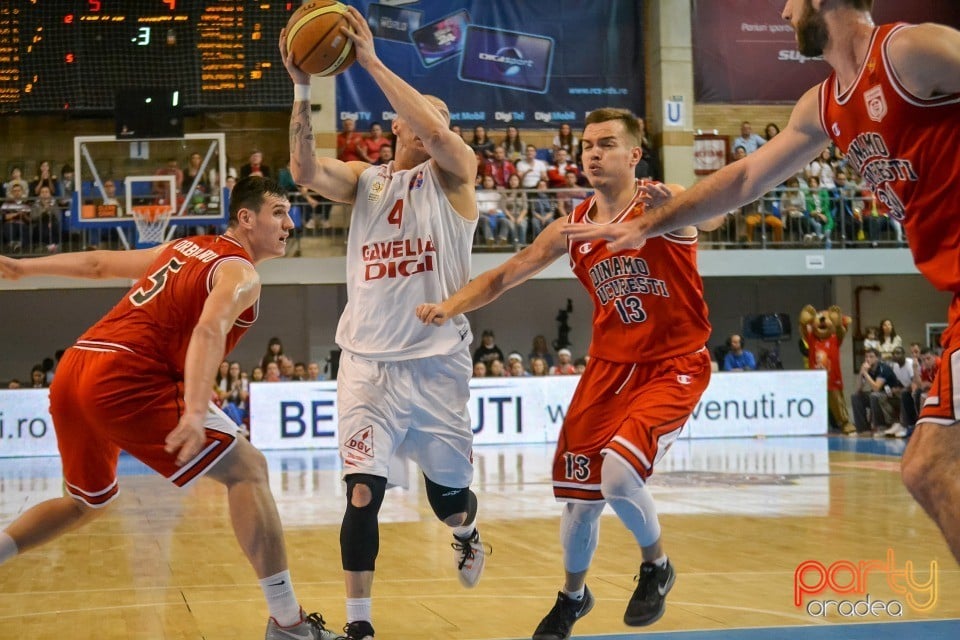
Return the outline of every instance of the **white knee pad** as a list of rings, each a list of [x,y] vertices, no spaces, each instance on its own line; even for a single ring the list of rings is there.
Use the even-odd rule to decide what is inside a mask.
[[[561,518],[560,538],[563,551],[564,567],[567,572],[574,573],[584,572],[588,569],[597,546],[599,535],[599,518],[603,510],[604,504],[600,502],[595,504],[581,503],[565,503]]]
[[[650,547],[660,538],[661,532],[656,509],[652,496],[644,483],[630,466],[617,456],[608,454],[604,460],[602,474],[601,492],[624,524],[632,532],[640,547]]]

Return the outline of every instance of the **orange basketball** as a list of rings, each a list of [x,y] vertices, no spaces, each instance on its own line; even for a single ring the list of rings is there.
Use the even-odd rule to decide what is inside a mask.
[[[331,0],[311,0],[300,7],[291,15],[286,28],[286,44],[294,63],[303,71],[313,75],[330,76],[342,73],[355,61],[356,54],[353,42],[341,32],[340,27],[349,28],[349,24],[342,15],[348,10],[344,4]]]

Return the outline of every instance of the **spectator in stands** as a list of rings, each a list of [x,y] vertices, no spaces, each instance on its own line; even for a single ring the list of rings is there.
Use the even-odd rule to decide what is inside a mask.
[[[375,162],[372,163],[375,165],[385,165],[390,163],[393,159],[393,149],[391,145],[384,145],[379,149],[379,154]]]
[[[799,233],[804,234],[809,229],[808,224],[805,220],[807,217],[806,197],[800,188],[799,179],[795,176],[791,176],[785,183],[784,188],[781,193],[779,204],[779,209],[782,219],[796,228]]]
[[[473,357],[474,362],[482,362],[488,366],[494,360],[504,361],[504,355],[501,349],[496,345],[494,332],[490,329],[486,329],[482,331],[481,339],[481,343],[474,352]]]
[[[587,364],[588,359],[585,357],[581,357],[574,360],[575,375],[582,375],[585,371]]]
[[[811,176],[808,180],[808,187],[805,197],[804,241],[822,240],[830,235],[834,226],[833,211],[829,190],[821,185],[818,178]]]
[[[505,216],[501,202],[502,194],[496,188],[493,177],[485,174],[481,179],[481,186],[476,192],[476,200],[479,214],[478,227],[478,232],[488,246],[493,244],[495,235],[501,242],[505,242],[500,234],[501,224]]]
[[[732,334],[727,341],[729,349],[725,356],[722,365],[722,370],[731,372],[736,371],[752,371],[756,370],[756,361],[754,355],[749,351],[743,348],[743,340],[741,336],[737,334]]]
[[[283,354],[283,348],[282,341],[277,337],[272,337],[268,342],[267,348],[265,354],[261,359],[260,366],[264,371],[265,376],[268,362],[275,362],[279,364],[280,359]]]
[[[766,228],[772,230],[773,241],[777,243],[782,243],[784,235],[784,223],[782,218],[783,214],[779,207],[768,212],[758,209],[759,200],[743,207],[743,217],[748,241],[754,242],[754,230],[759,223],[763,230],[763,237],[766,237]],[[734,156],[735,161],[745,156],[747,152],[745,148],[739,147]]]
[[[248,162],[241,167],[239,178],[244,178],[250,176],[272,177],[272,173],[269,166],[263,163],[263,152],[259,149],[254,149],[248,157]]]
[[[531,350],[528,356],[532,369],[532,362],[536,357],[544,360],[548,371],[551,366],[553,366],[554,362],[553,356],[549,349],[546,338],[542,335],[537,335],[533,338]]]
[[[13,182],[7,191],[6,197],[0,208],[0,221],[2,221],[2,242],[13,252],[18,252],[22,250],[23,243],[30,237],[30,226],[31,207],[26,198],[25,192],[19,182]]]
[[[902,226],[899,221],[894,219],[889,216],[889,208],[876,197],[871,197],[869,212],[863,214],[868,217],[867,227],[869,240],[872,247],[878,247],[881,240],[881,233],[887,231],[893,231],[896,243],[899,245],[903,245],[903,235]]]
[[[546,361],[540,357],[535,357],[530,360],[530,375],[536,377],[541,377],[549,375],[549,369]]]
[[[174,176],[174,187],[175,195],[179,195],[182,193],[183,179],[183,172],[179,167],[176,158],[171,157],[167,159],[165,165],[156,170],[155,175],[160,176]],[[170,196],[168,183],[159,181],[154,183],[153,192],[157,198],[157,204],[174,204],[168,201]]]
[[[639,129],[639,135],[641,143],[641,158],[635,168],[635,177],[638,179],[653,179],[658,181],[662,181],[662,174],[660,170],[660,165],[655,148],[646,131],[645,126],[645,120],[642,118],[636,118]]]
[[[307,368],[305,363],[301,362],[295,362],[293,365],[293,371],[292,375],[290,379],[296,381],[305,381],[307,378]]]
[[[510,125],[506,127],[505,136],[501,144],[505,150],[507,159],[514,163],[524,157],[525,150],[525,146],[520,137],[517,127]]]
[[[547,182],[541,179],[536,186],[536,190],[532,195],[528,196],[528,204],[532,238],[535,239],[540,233],[545,228],[555,219],[555,200],[547,190]]]
[[[916,422],[917,409],[914,405],[913,392],[913,386],[919,370],[914,360],[906,355],[904,347],[896,347],[893,352],[893,358],[888,362],[898,381],[897,390],[892,398],[893,403],[898,410],[890,427],[884,432],[884,436],[900,438],[907,436],[907,429],[903,423],[911,424]],[[892,390],[895,385],[891,385]]]
[[[203,194],[210,194],[211,190],[211,186],[208,175],[204,175],[201,167],[203,162],[203,156],[198,152],[193,152],[189,155],[187,166],[182,170],[185,185],[189,189],[193,184],[196,179],[197,183],[197,190]]]
[[[917,416],[916,411],[923,406],[931,388],[936,373],[940,367],[940,359],[931,348],[921,348],[918,361],[920,365],[916,367],[917,374],[911,387],[913,394],[913,406],[915,413],[910,415],[905,415],[901,411],[901,424],[907,429],[907,435],[911,434],[916,424]]]
[[[487,366],[488,371],[487,373],[487,377],[504,377],[507,375],[503,361],[499,359],[494,359],[489,362]]]
[[[547,173],[550,188],[564,188],[566,184],[565,174],[569,172],[574,173],[579,181],[580,172],[577,165],[570,160],[566,150],[560,149],[554,152],[554,163],[549,166]]]
[[[733,147],[742,146],[747,155],[755,151],[767,141],[757,134],[753,133],[751,123],[747,121],[742,121],[740,129],[740,135],[732,141]]]
[[[558,216],[563,217],[572,213],[575,207],[587,197],[587,191],[577,185],[577,181],[578,177],[576,173],[569,171],[564,174],[565,187],[558,192],[556,197],[557,211]]]
[[[481,168],[488,159],[493,159],[495,144],[487,135],[485,127],[479,125],[474,127],[473,137],[470,145],[478,158],[478,163]]]
[[[58,181],[51,169],[50,161],[42,160],[39,165],[37,174],[31,182],[29,186],[29,193],[31,197],[38,197],[42,186],[48,186],[51,195],[55,195],[58,191]]]
[[[41,365],[37,364],[32,367],[31,374],[31,388],[38,389],[45,388],[47,387],[45,374]]]
[[[853,416],[856,431],[850,434],[870,434],[893,423],[893,410],[887,388],[897,384],[897,379],[890,367],[881,360],[879,351],[871,349],[865,352],[864,361],[859,372],[857,389],[851,397]]]
[[[497,145],[494,149],[494,153],[493,158],[487,161],[484,167],[484,176],[493,176],[497,188],[505,188],[509,177],[517,172],[515,165],[506,157],[506,149],[501,145]]]
[[[512,377],[522,377],[531,375],[524,369],[523,356],[518,352],[514,351],[507,355],[507,365],[508,369],[507,374]]]
[[[550,375],[574,375],[576,370],[572,362],[572,354],[569,348],[562,348],[557,351],[557,364],[550,368]]]
[[[820,156],[809,163],[805,170],[805,176],[808,182],[810,178],[818,178],[820,184],[827,189],[832,189],[836,187],[834,170],[831,161],[833,154],[832,148],[829,146],[822,150]]]
[[[260,382],[264,381],[265,376],[263,368],[259,366],[255,366],[251,371],[250,380],[252,382]]]
[[[32,206],[30,216],[30,225],[33,242],[36,246],[44,246],[49,253],[57,251],[61,236],[61,210],[49,185],[43,184],[40,188],[39,194]]]
[[[534,189],[541,180],[547,181],[547,173],[548,167],[547,163],[536,157],[537,149],[534,145],[527,145],[525,149],[525,156],[515,163],[516,170],[521,179],[521,185],[526,189]]]
[[[21,167],[14,165],[10,171],[10,177],[8,181],[4,183],[4,195],[9,196],[11,192],[11,187],[16,184],[20,185],[21,189],[21,195],[25,195],[30,192],[28,183],[22,176],[22,171]]]
[[[775,123],[771,122],[766,125],[764,132],[764,139],[767,141],[771,140],[774,136],[780,133],[780,127]]]
[[[379,122],[371,123],[369,132],[363,139],[363,143],[358,149],[361,153],[363,161],[373,164],[385,164],[380,161],[380,151],[384,146],[391,147],[392,152],[392,144],[390,139],[383,135],[383,128]]]
[[[487,373],[487,367],[485,363],[481,361],[476,361],[473,365],[473,377],[477,378],[481,378],[486,377]]]
[[[562,123],[559,127],[557,135],[553,139],[553,149],[554,159],[557,160],[557,152],[562,149],[566,154],[572,164],[576,165],[578,158],[577,154],[579,150],[579,141],[576,135],[572,131],[570,124],[566,123]]]
[[[341,131],[336,138],[336,158],[341,161],[345,162],[358,161],[364,161],[364,156],[360,154],[365,153],[363,136],[360,132],[356,131],[356,121],[348,117],[341,120]]]
[[[512,241],[517,245],[526,243],[528,224],[528,211],[529,205],[525,190],[521,189],[519,176],[515,173],[508,176],[507,189],[503,192],[501,201],[505,216],[501,221],[501,228],[500,233],[506,242]]]
[[[323,380],[320,368],[319,363],[315,362],[310,362],[307,366],[307,372],[306,381],[319,381]]]
[[[894,350],[898,347],[902,347],[902,338],[897,333],[892,320],[886,318],[881,321],[880,326],[880,332],[878,338],[880,343],[879,348],[880,356],[884,361],[888,361],[892,359]]]
[[[879,352],[880,346],[880,342],[878,338],[878,332],[877,328],[871,326],[865,328],[865,335],[863,344],[863,348],[865,351],[869,349],[877,349]]]
[[[263,382],[277,382],[281,381],[281,376],[279,364],[275,361],[269,361],[263,369],[264,373]]]
[[[62,166],[56,194],[61,206],[65,207],[69,207],[72,201],[73,195],[76,189],[74,170],[71,164],[67,163]]]
[[[7,387],[9,389],[19,389],[21,388],[21,384],[19,380],[20,379],[14,378],[8,382]]]
[[[290,381],[296,379],[296,371],[294,362],[288,355],[281,355],[278,360],[278,364],[280,372],[280,379],[283,381]]]

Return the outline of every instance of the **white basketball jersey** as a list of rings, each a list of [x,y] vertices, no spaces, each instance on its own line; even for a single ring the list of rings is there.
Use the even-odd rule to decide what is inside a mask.
[[[430,160],[409,170],[395,171],[392,164],[368,167],[360,176],[348,237],[347,274],[348,301],[338,325],[336,342],[344,350],[375,360],[401,360],[448,354],[468,347],[473,339],[466,316],[459,315],[440,326],[425,325],[414,315],[417,305],[427,302],[442,302],[469,282],[472,241],[477,222],[467,220],[455,211],[443,192]]]

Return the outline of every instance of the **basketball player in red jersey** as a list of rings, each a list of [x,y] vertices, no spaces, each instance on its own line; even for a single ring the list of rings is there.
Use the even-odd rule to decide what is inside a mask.
[[[696,263],[697,228],[681,228],[645,244],[641,249],[609,250],[605,241],[570,242],[561,234],[562,220],[549,225],[532,244],[497,268],[484,273],[443,302],[419,305],[415,313],[422,322],[442,325],[448,318],[482,307],[568,253],[573,271],[593,298],[594,308],[590,360],[574,395],[559,436],[553,467],[554,495],[565,504],[560,522],[566,578],[555,604],[533,634],[534,640],[561,640],[569,637],[573,624],[593,607],[593,598],[584,581],[598,541],[600,514],[608,502],[637,540],[642,553],[638,585],[627,606],[623,621],[632,626],[650,625],[663,615],[666,595],[675,581],[675,572],[662,548],[655,505],[644,481],[677,437],[708,383],[712,364],[705,346],[711,332]],[[640,134],[635,115],[621,109],[599,109],[588,115],[582,137],[584,171],[596,193],[575,208],[568,220],[571,226],[615,226],[645,215],[647,209],[668,198],[674,187],[651,182],[642,189],[634,177],[634,168],[641,158]]]
[[[945,350],[940,369],[902,460],[902,475],[907,488],[939,526],[955,558],[960,561],[960,409],[960,227],[955,214],[960,190],[960,31],[938,24],[874,26],[871,16],[872,0],[787,0],[782,15],[795,29],[800,54],[823,57],[834,70],[825,82],[808,90],[796,105],[786,129],[753,154],[716,172],[653,214],[610,229],[565,228],[572,240],[608,239],[616,247],[635,246],[678,225],[690,224],[752,201],[800,170],[833,139],[895,219],[902,221],[917,268],[936,288],[955,293],[948,313],[949,327],[940,341]]]
[[[33,506],[0,533],[0,562],[40,545],[103,514],[118,493],[117,463],[120,451],[125,450],[180,487],[187,487],[204,474],[226,486],[234,533],[258,576],[270,610],[266,640],[335,638],[317,614],[304,616],[290,582],[281,524],[268,482],[267,467],[262,454],[238,434],[236,425],[209,401],[218,365],[256,319],[261,285],[254,264],[284,255],[286,239],[293,227],[287,197],[275,181],[253,176],[237,182],[231,194],[229,227],[222,236],[191,236],[149,249],[130,251],[97,251],[18,260],[0,256],[0,276],[8,279],[46,274],[82,278],[128,278],[137,280],[126,296],[66,352],[50,390],[50,407],[62,460],[66,495]]]

